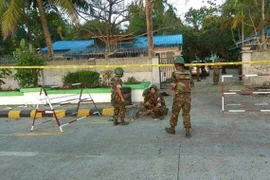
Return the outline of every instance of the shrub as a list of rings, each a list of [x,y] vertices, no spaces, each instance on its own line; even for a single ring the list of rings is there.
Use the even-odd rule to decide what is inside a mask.
[[[74,72],[70,72],[64,77],[63,82],[64,86],[69,87],[71,87],[67,85],[70,85],[74,83],[83,83],[89,88],[99,87],[100,83],[99,82],[99,73],[92,71],[82,70],[80,71]]]
[[[2,85],[6,84],[4,80],[2,80],[6,77],[10,76],[12,73],[13,72],[9,69],[0,69],[0,90],[2,90]]]
[[[16,49],[16,50],[13,54],[15,60],[15,64],[18,66],[42,66],[46,65],[46,59],[44,59],[41,55],[36,53],[32,45],[30,44],[27,46],[26,42],[23,38],[20,43],[20,47]],[[38,87],[38,78],[41,76],[42,68],[35,68],[31,69],[30,67],[29,69],[23,68],[19,68],[21,69],[17,69],[15,74],[14,79],[17,80],[20,87]]]
[[[125,84],[137,84],[142,83],[136,79],[136,78],[132,76],[133,77],[128,77],[127,82],[126,80]]]

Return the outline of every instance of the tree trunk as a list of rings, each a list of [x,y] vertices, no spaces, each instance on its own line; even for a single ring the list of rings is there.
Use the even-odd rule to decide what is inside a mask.
[[[47,20],[45,13],[45,10],[44,9],[42,0],[37,0],[38,9],[40,14],[41,19],[41,23],[43,28],[45,39],[46,44],[48,49],[47,56],[48,54],[48,60],[50,61],[54,61],[54,55],[52,45],[52,43],[49,30]]]
[[[148,55],[149,57],[153,57],[154,53],[153,40],[153,35],[152,18],[152,5],[151,0],[146,0],[146,13],[147,29],[148,45]]]
[[[245,38],[244,33],[244,20],[241,20],[241,36],[242,40],[241,38],[242,42],[242,47],[244,47],[244,42]]]
[[[262,48],[263,50],[267,49],[266,39],[265,30],[264,32],[265,24],[265,9],[264,0],[262,0],[262,5],[261,9],[262,15],[261,13],[262,17],[262,21],[261,26],[262,26],[261,35],[261,40]]]

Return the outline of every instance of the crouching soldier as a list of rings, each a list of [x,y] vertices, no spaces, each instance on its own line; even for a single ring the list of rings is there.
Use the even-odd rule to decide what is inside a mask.
[[[144,100],[141,104],[141,108],[144,113],[146,111],[153,108],[153,104],[152,106],[150,103],[151,94],[149,88],[147,88],[143,91],[142,95],[144,99]]]
[[[166,115],[167,115],[168,109],[166,106],[164,98],[159,94],[158,93],[158,89],[156,85],[151,85],[149,89],[149,92],[147,96],[146,96],[147,98],[145,103],[144,106],[146,110],[145,115],[151,115],[152,118],[157,119],[163,119],[163,116]]]

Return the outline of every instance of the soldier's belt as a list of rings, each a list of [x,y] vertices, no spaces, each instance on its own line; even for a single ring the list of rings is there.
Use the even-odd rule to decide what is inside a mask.
[[[177,92],[176,91],[175,96],[177,96],[185,94],[190,94],[191,92],[181,91],[182,92]]]

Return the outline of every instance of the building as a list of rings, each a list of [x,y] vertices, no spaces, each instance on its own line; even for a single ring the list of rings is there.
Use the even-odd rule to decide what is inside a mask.
[[[104,58],[106,49],[104,43],[100,42],[99,37],[95,37],[95,38],[88,40],[59,41],[53,43],[52,45],[54,52],[55,60],[74,60],[96,58]],[[114,36],[115,40],[116,38],[121,39],[116,42],[110,46],[110,58],[125,57],[134,57],[147,56],[148,40],[146,36],[138,37],[133,37],[119,38],[119,36]],[[183,39],[182,34],[175,34],[173,35],[157,35],[153,37],[154,51],[155,55],[158,55],[163,58],[170,57],[177,55],[181,55],[182,51]],[[41,50],[45,55],[47,52],[47,46]]]

